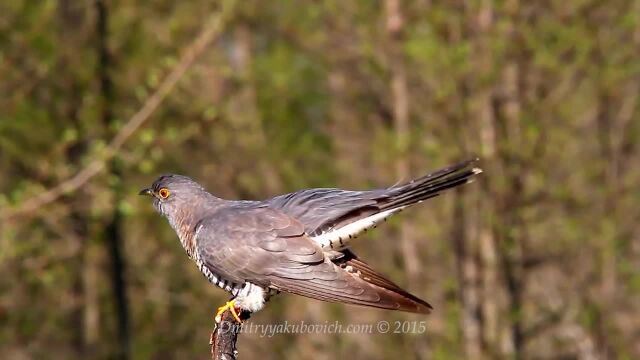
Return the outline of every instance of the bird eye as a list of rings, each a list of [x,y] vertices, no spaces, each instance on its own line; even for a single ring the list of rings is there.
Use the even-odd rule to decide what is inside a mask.
[[[166,188],[163,188],[158,191],[158,195],[163,199],[167,199],[170,195],[170,191]]]

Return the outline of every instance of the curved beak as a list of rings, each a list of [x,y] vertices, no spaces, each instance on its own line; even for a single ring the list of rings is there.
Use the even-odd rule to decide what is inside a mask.
[[[142,189],[138,194],[138,195],[153,196],[153,192],[151,188],[144,188],[146,189]]]

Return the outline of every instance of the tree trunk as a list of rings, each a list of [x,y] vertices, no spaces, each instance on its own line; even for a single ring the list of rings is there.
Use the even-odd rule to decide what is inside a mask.
[[[459,191],[455,191],[454,219],[452,235],[456,260],[457,274],[459,286],[459,296],[462,310],[461,321],[461,329],[463,334],[464,350],[467,359],[482,359],[480,306],[478,290],[479,278],[479,272],[477,260],[477,248],[470,239],[474,239],[467,230],[471,222],[467,217],[467,212],[463,194]]]
[[[410,140],[409,99],[405,66],[402,51],[402,42],[404,26],[404,20],[399,0],[385,0],[386,26],[388,40],[388,57],[391,79],[390,83],[392,102],[393,118],[396,140],[397,157],[396,162],[396,178],[401,181],[407,181],[410,177],[410,163],[408,153]],[[415,243],[412,236],[412,228],[410,222],[403,222],[400,228],[400,241],[406,272],[410,282],[414,282],[420,270],[420,262]]]
[[[118,156],[114,156],[108,166],[112,181],[113,209],[112,215],[105,227],[105,239],[111,267],[111,277],[117,322],[117,334],[118,340],[116,357],[120,359],[129,359],[130,353],[129,312],[125,279],[126,267],[122,244],[123,240],[123,215],[120,207],[123,198],[122,179],[122,168],[119,162]],[[111,58],[108,48],[108,27],[109,15],[106,3],[102,0],[96,0],[95,4],[96,8],[97,55],[98,61],[97,76],[99,80],[102,103],[100,115],[102,123],[108,134],[114,124],[113,111],[113,105],[114,97],[113,84],[110,73],[111,63]]]
[[[479,249],[479,277],[481,290],[480,297],[480,307],[482,323],[482,328],[481,332],[483,348],[486,353],[495,355],[499,354],[498,333],[498,312],[500,297],[497,269],[497,254],[495,234],[491,215],[494,211],[494,197],[489,182],[481,182],[483,193],[478,199],[482,197],[483,201],[477,200],[477,237]],[[493,89],[482,83],[475,93],[475,97],[471,105],[471,112],[478,115],[480,146],[481,159],[489,167],[489,173],[495,161],[496,145],[495,121],[492,104]],[[492,61],[488,37],[488,33],[493,26],[494,18],[493,4],[487,0],[482,2],[478,13],[474,14],[473,29],[474,34],[473,44],[478,55],[477,66],[477,72],[486,75],[491,71]]]

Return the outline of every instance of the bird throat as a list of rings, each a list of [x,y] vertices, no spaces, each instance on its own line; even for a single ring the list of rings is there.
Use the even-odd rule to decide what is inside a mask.
[[[195,234],[194,227],[196,222],[193,218],[188,211],[179,210],[172,216],[166,216],[170,224],[177,234],[182,245],[189,257],[192,257],[193,251],[195,244]]]

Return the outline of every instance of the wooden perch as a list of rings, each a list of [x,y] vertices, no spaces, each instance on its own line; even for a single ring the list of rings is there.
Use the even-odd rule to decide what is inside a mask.
[[[238,335],[241,329],[241,324],[236,321],[230,311],[225,311],[222,315],[220,322],[216,324],[214,329],[210,336],[211,354],[213,360],[237,360],[238,353],[236,345]],[[244,311],[239,315],[243,321],[247,320],[250,317],[250,313]]]

